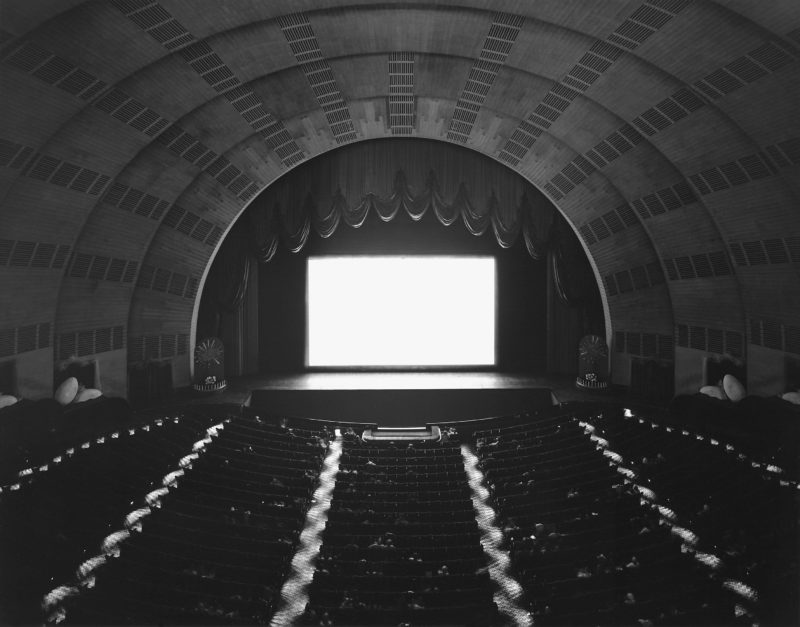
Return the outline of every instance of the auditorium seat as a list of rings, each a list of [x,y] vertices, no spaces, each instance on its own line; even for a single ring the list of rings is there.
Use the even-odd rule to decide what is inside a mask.
[[[305,618],[310,622],[325,614],[336,624],[463,624],[492,625],[497,618],[491,587],[460,450],[457,443],[363,443],[350,437],[345,443],[326,528]]]
[[[2,544],[0,576],[1,605],[7,609],[9,621],[26,623],[40,622],[39,605],[44,593],[59,584],[67,582],[80,562],[98,553],[102,538],[121,526],[134,501],[158,485],[173,463],[186,453],[210,423],[210,418],[196,415],[158,417],[135,428],[125,428],[91,440],[58,455],[58,462],[50,461],[46,471],[39,470],[19,483],[18,489],[5,489],[0,496],[0,540]]]
[[[178,624],[262,624],[270,619],[291,560],[325,450],[323,431],[286,429],[239,416],[226,424],[160,507],[147,518],[140,533],[134,534],[123,546],[112,571],[98,578],[98,587],[85,593],[68,613],[67,620],[72,623],[154,623],[165,619]]]
[[[595,623],[600,615],[609,624],[626,624],[640,620],[655,621],[687,609],[695,610],[685,592],[701,590],[702,605],[710,605],[717,612],[723,592],[684,554],[653,512],[640,506],[640,496],[609,464],[578,425],[577,417],[568,414],[556,419],[476,433],[476,447],[506,534],[507,544],[517,576],[528,594],[536,624],[570,624]]]
[[[538,625],[785,625],[797,617],[797,474],[754,456],[758,451],[677,426],[664,415],[606,405],[579,404],[481,421],[477,432],[465,422],[462,445],[476,453],[510,566],[508,572],[522,587],[521,605]],[[92,438],[0,492],[3,623],[36,623],[48,618],[37,611],[44,594],[59,585],[78,585],[77,594],[63,602],[67,624],[266,624],[276,612],[329,446],[335,423],[219,412],[211,406],[202,413],[185,411],[179,416],[136,415],[126,429]],[[305,611],[295,622],[313,625],[441,624],[498,625],[507,621],[494,601],[499,584],[490,577],[487,540],[476,520],[472,469],[468,483],[460,442],[365,442],[345,422],[342,452]],[[126,514],[150,502],[151,510],[90,581],[76,578],[76,566],[98,553],[104,537],[122,528]],[[180,466],[160,500],[146,500]]]

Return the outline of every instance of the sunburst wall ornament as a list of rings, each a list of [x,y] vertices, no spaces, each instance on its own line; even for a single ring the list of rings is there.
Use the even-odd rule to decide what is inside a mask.
[[[587,335],[581,339],[578,346],[579,360],[579,373],[576,379],[576,387],[584,389],[604,389],[608,387],[607,378],[607,368],[608,348],[604,339],[596,335]]]
[[[195,370],[193,387],[196,391],[205,392],[215,392],[224,389],[227,384],[224,377],[224,346],[221,339],[214,337],[204,339],[196,345],[194,354]]]

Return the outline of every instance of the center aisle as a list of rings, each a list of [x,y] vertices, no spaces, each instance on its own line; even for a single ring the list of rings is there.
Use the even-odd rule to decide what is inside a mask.
[[[345,443],[322,547],[310,593],[310,603],[303,620],[307,625],[329,620],[335,624],[396,625],[400,623],[486,625],[502,623],[493,600],[493,592],[467,481],[459,443],[364,443],[350,431],[345,436]]]

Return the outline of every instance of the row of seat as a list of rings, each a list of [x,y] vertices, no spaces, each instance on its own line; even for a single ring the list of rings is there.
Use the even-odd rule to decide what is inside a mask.
[[[563,624],[598,621],[599,616],[609,623],[644,621],[669,622],[666,617],[698,608],[684,596],[675,596],[674,590],[702,590],[703,604],[712,604],[715,617],[729,616],[719,586],[709,581],[697,564],[685,556],[656,511],[641,502],[641,495],[614,467],[578,424],[577,416],[565,415],[561,419],[476,433],[476,445],[481,467],[485,470],[493,501],[501,519],[514,570],[527,594],[532,613],[539,624]]]
[[[184,415],[160,418],[137,428],[130,427],[92,439],[86,448],[78,447],[70,454],[62,454],[59,463],[51,463],[47,471],[38,473],[16,490],[4,492],[0,497],[0,604],[6,611],[3,622],[28,624],[40,622],[40,603],[43,596],[56,585],[70,581],[78,564],[99,552],[101,542],[106,535],[121,527],[125,516],[137,499],[160,485],[161,480],[175,462],[188,452],[210,423],[210,418],[199,415]]]
[[[456,443],[431,444],[402,448],[392,444],[363,446],[351,438],[345,442],[320,555],[310,592],[310,603],[303,618],[309,624],[329,621],[333,624],[397,624],[402,623],[491,625],[498,619],[491,584],[476,522],[460,450]],[[390,476],[391,482],[380,482]]]
[[[652,421],[615,412],[605,412],[591,420],[629,464],[699,537],[698,550],[719,556],[723,564],[722,575],[741,581],[757,590],[762,597],[760,607],[762,620],[778,624],[798,617],[797,587],[798,571],[797,539],[800,531],[796,491],[768,477],[748,463],[743,463],[736,453],[723,443],[703,436],[686,435],[678,429],[653,428]]]
[[[112,571],[99,574],[96,588],[83,596],[67,614],[67,621],[77,624],[157,623],[165,620],[179,624],[265,624],[274,613],[282,584],[286,579],[325,452],[321,445],[325,432],[298,432],[238,416],[226,424],[165,499],[160,509],[145,519],[142,530],[124,543]]]

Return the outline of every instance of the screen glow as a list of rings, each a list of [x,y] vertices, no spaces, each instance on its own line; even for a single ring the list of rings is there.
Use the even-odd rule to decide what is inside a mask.
[[[311,257],[308,261],[308,365],[314,367],[355,367],[482,366],[495,364],[495,263],[492,257],[358,256],[354,257]]]

